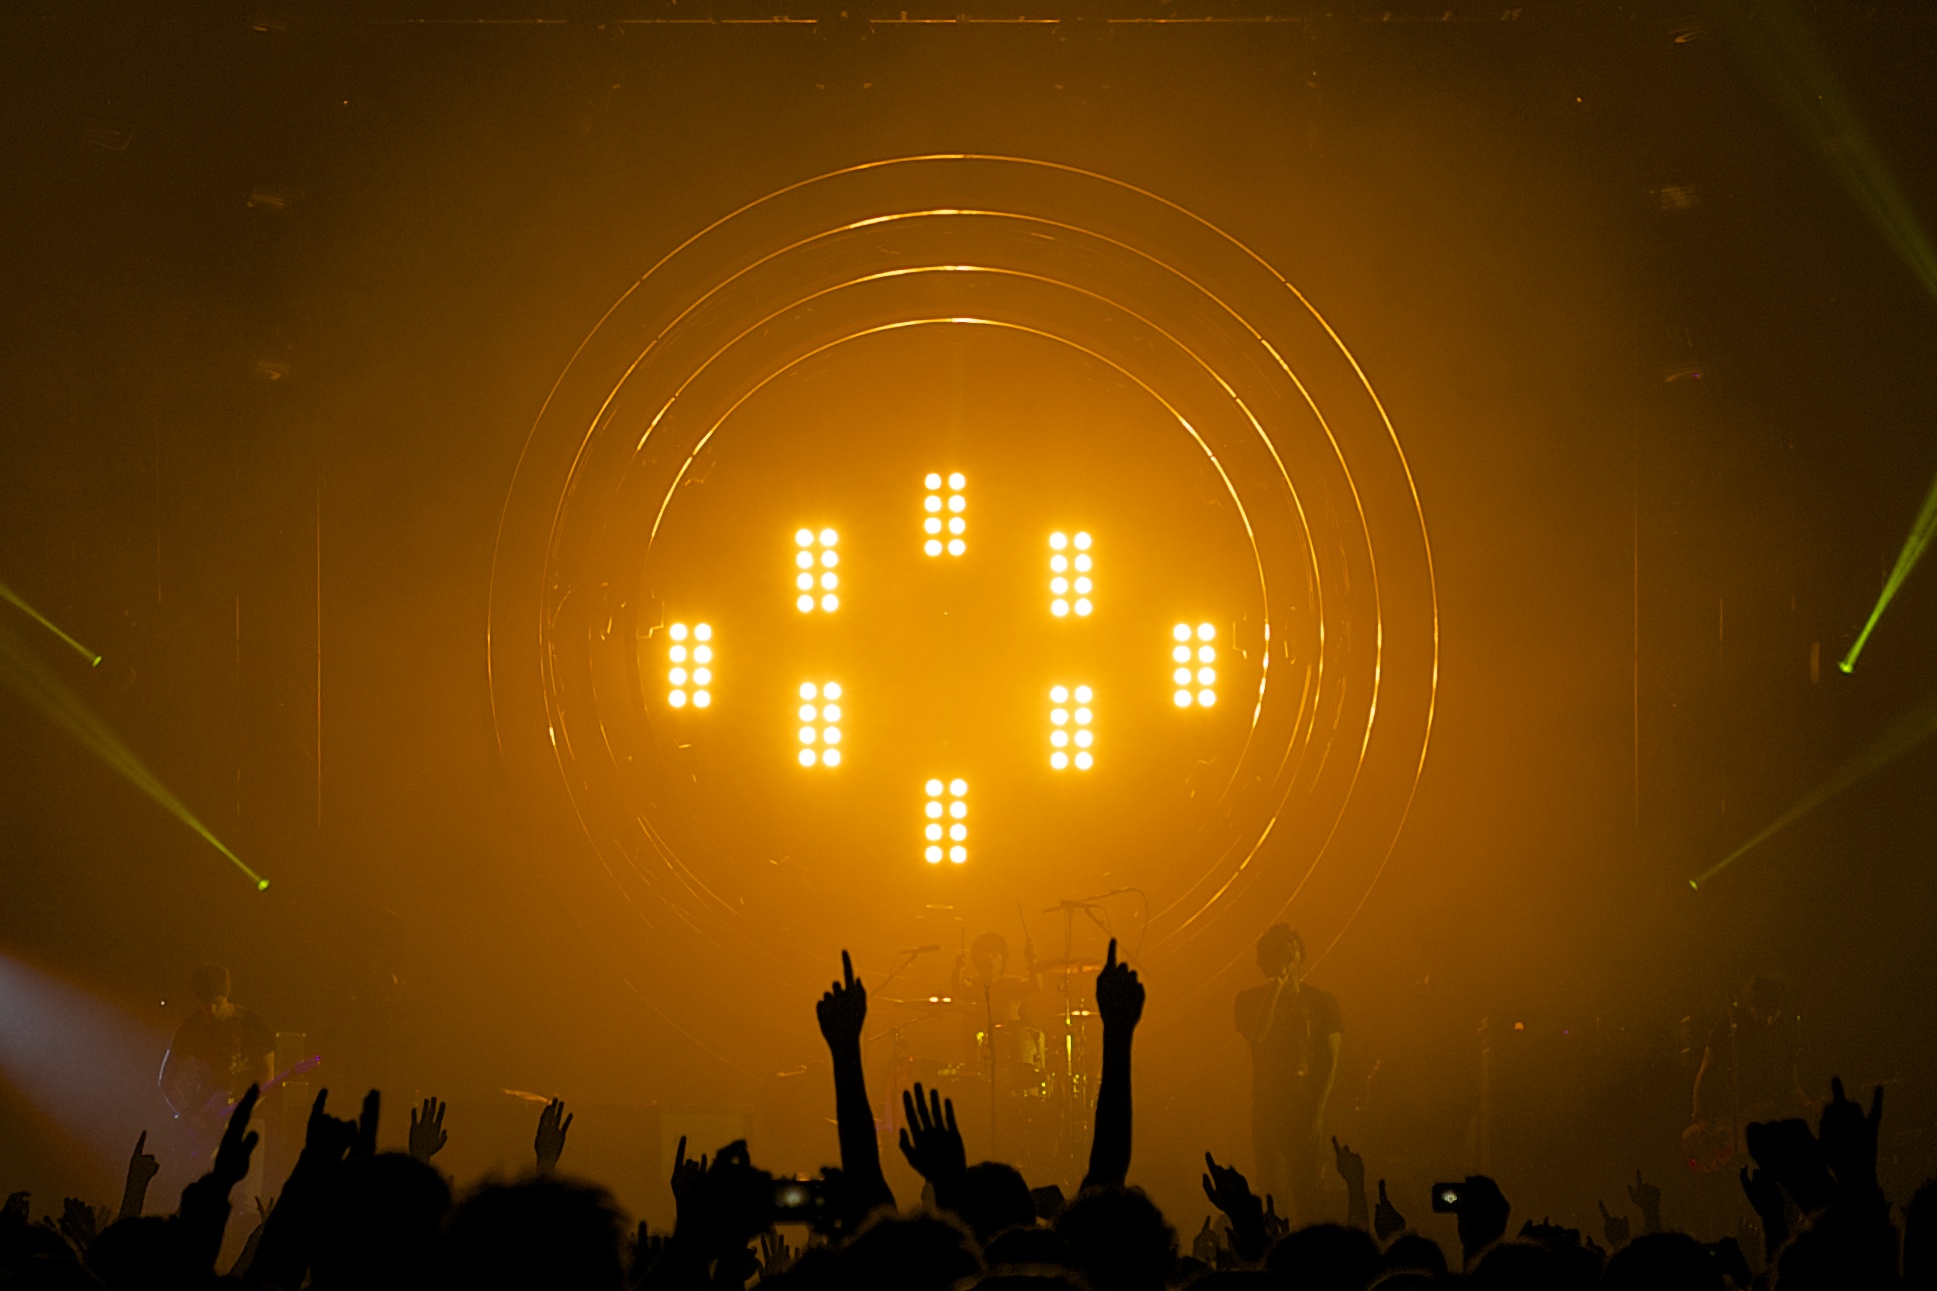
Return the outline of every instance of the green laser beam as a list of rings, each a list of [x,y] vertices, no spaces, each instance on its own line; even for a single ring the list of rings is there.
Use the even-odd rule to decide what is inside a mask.
[[[1937,480],[1933,480],[1919,513],[1869,618],[1845,657],[1837,666],[1844,674],[1851,673],[1860,654],[1884,612],[1911,571],[1920,561],[1937,530]]]
[[[258,891],[268,889],[268,881],[242,861],[196,817],[46,665],[13,629],[0,624],[0,675],[16,693],[38,710],[56,726],[200,836],[254,882]]]
[[[1752,838],[1688,883],[1697,891],[1719,873],[1760,844],[1937,733],[1937,693],[1896,719],[1852,758]]]
[[[98,667],[104,657],[89,649],[69,635],[40,613],[4,583],[0,583],[0,599],[6,600],[58,638],[88,661],[91,667]]]

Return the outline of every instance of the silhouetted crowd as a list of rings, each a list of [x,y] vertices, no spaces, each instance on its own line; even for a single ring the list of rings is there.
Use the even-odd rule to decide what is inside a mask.
[[[1203,1187],[1217,1213],[1183,1250],[1177,1231],[1141,1190],[1128,1184],[1132,1141],[1131,1052],[1145,994],[1135,972],[1115,961],[1115,943],[1095,990],[1105,1038],[1089,1170],[1074,1198],[1030,1186],[1010,1165],[968,1162],[950,1103],[918,1086],[904,1093],[900,1150],[926,1183],[919,1206],[900,1210],[884,1176],[860,1058],[867,994],[843,955],[844,976],[818,1002],[819,1023],[833,1059],[841,1164],[810,1180],[778,1179],[753,1165],[742,1142],[690,1159],[682,1139],[670,1181],[678,1218],[670,1235],[630,1230],[606,1191],[556,1173],[572,1119],[556,1101],[540,1114],[533,1176],[483,1184],[459,1200],[431,1160],[445,1142],[443,1106],[432,1099],[411,1111],[408,1154],[376,1151],[379,1095],[369,1093],[355,1121],[329,1115],[326,1090],[316,1097],[297,1164],[227,1272],[218,1272],[235,1187],[247,1176],[259,1136],[249,1129],[258,1094],[252,1087],[237,1103],[208,1172],[185,1189],[173,1215],[143,1213],[157,1161],[137,1143],[118,1213],[68,1199],[60,1215],[33,1220],[27,1194],[11,1195],[0,1213],[0,1287],[132,1291],[222,1283],[290,1291],[303,1287],[698,1291],[756,1284],[777,1291],[1162,1291],[1186,1286],[1201,1291],[1408,1291],[1424,1287],[1686,1289],[1937,1288],[1937,1182],[1926,1184],[1896,1217],[1876,1180],[1881,1089],[1867,1109],[1846,1098],[1839,1080],[1815,1130],[1799,1119],[1752,1127],[1741,1185],[1762,1229],[1762,1249],[1746,1253],[1733,1238],[1710,1244],[1661,1228],[1659,1192],[1636,1175],[1641,1232],[1604,1208],[1602,1241],[1546,1222],[1510,1228],[1511,1205],[1494,1181],[1475,1175],[1449,1191],[1461,1248],[1454,1257],[1406,1224],[1379,1182],[1377,1204],[1369,1207],[1363,1161],[1334,1143],[1348,1198],[1348,1221],[1290,1229],[1238,1171],[1207,1158]]]

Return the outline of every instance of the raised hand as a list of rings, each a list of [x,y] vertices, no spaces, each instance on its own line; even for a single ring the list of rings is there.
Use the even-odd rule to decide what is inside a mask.
[[[409,1154],[418,1160],[428,1163],[434,1155],[446,1145],[448,1138],[443,1126],[447,1105],[433,1097],[423,1099],[422,1109],[412,1109],[410,1113],[408,1144]]]
[[[1642,1230],[1645,1235],[1661,1232],[1661,1193],[1659,1187],[1645,1181],[1641,1170],[1637,1167],[1634,1184],[1627,1188],[1632,1203],[1642,1212]]]
[[[1598,1200],[1598,1204],[1603,1224],[1603,1235],[1611,1250],[1618,1250],[1626,1245],[1631,1237],[1631,1224],[1628,1217],[1611,1213],[1605,1205],[1604,1200]]]
[[[1219,1166],[1210,1152],[1205,1153],[1206,1172],[1201,1179],[1206,1196],[1216,1208],[1230,1219],[1233,1245],[1240,1258],[1248,1262],[1261,1258],[1270,1244],[1271,1238],[1265,1219],[1265,1209],[1251,1189],[1245,1176],[1234,1167]]]
[[[259,1134],[249,1129],[249,1123],[260,1096],[260,1087],[252,1084],[236,1104],[220,1142],[209,1174],[223,1189],[224,1193],[247,1176],[253,1152],[259,1142]]]
[[[574,1117],[565,1113],[562,1099],[553,1098],[541,1113],[534,1141],[538,1173],[549,1174],[556,1168],[565,1144],[566,1136]]]
[[[307,1123],[303,1155],[318,1163],[340,1163],[346,1154],[355,1146],[359,1133],[359,1124],[329,1115],[326,1110],[328,1088],[321,1088],[314,1099]]]
[[[1337,1172],[1350,1189],[1362,1190],[1364,1186],[1365,1172],[1363,1159],[1346,1145],[1342,1145],[1336,1136],[1332,1136],[1331,1141],[1334,1151]]]
[[[366,1093],[356,1125],[356,1134],[350,1154],[352,1158],[361,1158],[375,1155],[377,1146],[377,1135],[381,1104],[381,1092],[373,1089]]]
[[[1875,1086],[1869,1113],[1865,1113],[1860,1105],[1847,1098],[1840,1077],[1832,1077],[1832,1101],[1825,1106],[1820,1118],[1818,1136],[1827,1164],[1843,1191],[1853,1198],[1873,1196],[1877,1188],[1876,1161],[1883,1096],[1883,1086]]]
[[[1095,988],[1096,1000],[1106,1031],[1115,1028],[1133,1029],[1140,1020],[1145,1002],[1145,991],[1135,971],[1117,960],[1117,941],[1112,937],[1107,952],[1105,965],[1098,977]]]
[[[118,1218],[138,1217],[142,1212],[148,1187],[160,1169],[157,1158],[144,1152],[147,1132],[143,1130],[129,1160]]]
[[[96,1212],[80,1199],[70,1197],[63,1200],[63,1212],[56,1225],[59,1232],[78,1252],[84,1256],[99,1230]]]
[[[830,1046],[853,1044],[858,1045],[866,1018],[867,998],[865,987],[854,973],[849,952],[843,949],[842,956],[844,982],[834,982],[817,1004],[817,1015],[822,1034]]]
[[[945,1100],[939,1092],[926,1093],[918,1081],[911,1093],[905,1090],[902,1096],[905,1123],[899,1134],[899,1147],[911,1166],[935,1188],[938,1202],[950,1190],[965,1176],[967,1168],[965,1146],[957,1126],[952,1100]]]
[[[1378,1200],[1373,1217],[1373,1230],[1376,1238],[1383,1243],[1407,1228],[1407,1221],[1391,1202],[1388,1195],[1386,1180],[1380,1179],[1378,1185]]]
[[[703,1153],[696,1161],[686,1157],[687,1137],[682,1135],[678,1143],[670,1183],[676,1206],[676,1225],[682,1230],[689,1229],[696,1220],[701,1188],[709,1166],[707,1157]]]
[[[1787,1240],[1787,1223],[1783,1191],[1773,1170],[1768,1168],[1754,1169],[1746,1166],[1741,1168],[1739,1175],[1744,1194],[1760,1220],[1764,1239],[1765,1254],[1771,1259]]]
[[[1482,1252],[1504,1236],[1512,1208],[1495,1181],[1488,1177],[1475,1175],[1465,1178],[1462,1199],[1456,1218],[1464,1258],[1469,1268]]]

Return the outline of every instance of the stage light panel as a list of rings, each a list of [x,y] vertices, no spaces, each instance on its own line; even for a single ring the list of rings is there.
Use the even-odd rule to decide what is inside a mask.
[[[1057,684],[1050,689],[1049,696],[1051,703],[1049,741],[1051,748],[1049,759],[1051,768],[1059,771],[1074,767],[1079,770],[1088,770],[1093,764],[1093,756],[1088,752],[1094,741],[1093,725],[1094,713],[1090,706],[1094,698],[1094,689],[1085,683],[1072,686]],[[1078,751],[1073,760],[1067,750],[1073,745]],[[1075,708],[1066,707],[1073,701]]]
[[[1088,551],[1094,541],[1088,532],[1078,532],[1073,536],[1058,530],[1049,536],[1050,610],[1054,617],[1066,618],[1073,612],[1076,617],[1088,617],[1094,610],[1093,558]],[[1067,553],[1072,547],[1077,552],[1073,557]]]
[[[795,712],[798,720],[797,738],[802,747],[797,757],[802,767],[838,767],[843,760],[838,746],[843,739],[840,725],[842,710],[836,702],[842,694],[842,688],[836,681],[822,683],[802,682],[797,692],[802,702]]]
[[[922,548],[928,557],[939,557],[945,550],[949,556],[958,557],[965,553],[966,517],[965,476],[959,472],[950,473],[946,479],[938,472],[929,472],[924,479],[925,486],[923,531],[926,537]],[[945,532],[950,536],[946,542],[940,537]]]
[[[682,621],[669,624],[666,632],[671,641],[667,648],[667,703],[674,709],[710,707],[711,695],[707,689],[714,681],[710,665],[713,661],[712,630],[709,624],[688,625]]]
[[[931,778],[924,785],[926,795],[924,837],[928,841],[923,854],[927,863],[938,865],[945,856],[952,864],[964,864],[968,856],[966,845],[968,830],[966,823],[968,783],[962,778],[954,778],[945,785],[939,778]],[[951,845],[944,851],[941,842],[945,835]],[[952,820],[946,827],[941,823],[944,815]]]
[[[799,549],[795,555],[796,574],[794,584],[798,594],[795,604],[800,613],[812,613],[816,608],[830,614],[839,608],[839,598],[836,592],[840,585],[840,576],[835,572],[840,560],[837,549],[839,536],[835,529],[828,527],[816,531],[804,528],[796,531],[795,540]]]

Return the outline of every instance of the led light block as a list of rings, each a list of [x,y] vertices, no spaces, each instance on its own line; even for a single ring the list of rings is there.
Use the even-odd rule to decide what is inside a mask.
[[[842,686],[836,681],[802,682],[798,689],[800,703],[795,715],[798,722],[796,737],[799,746],[796,758],[802,768],[826,767],[835,768],[842,764]]]
[[[793,587],[797,594],[795,600],[797,610],[802,613],[822,612],[831,613],[839,608],[840,600],[837,590],[840,586],[838,542],[840,534],[832,528],[812,529],[801,527],[794,536],[795,541]]]
[[[944,859],[957,866],[969,859],[967,847],[968,827],[966,823],[968,784],[964,779],[956,778],[945,782],[938,778],[930,778],[924,786],[926,798],[923,828],[924,845],[923,858],[930,865],[940,865]]]
[[[1084,531],[1071,534],[1059,530],[1050,535],[1049,577],[1050,611],[1055,618],[1086,618],[1094,612],[1094,564],[1092,535]]]
[[[1177,708],[1212,707],[1217,702],[1216,628],[1208,622],[1196,624],[1178,623],[1173,629],[1172,665],[1173,701]]]
[[[1068,770],[1087,771],[1094,766],[1094,735],[1093,688],[1085,684],[1070,686],[1059,684],[1050,689],[1050,767],[1058,771]]]
[[[966,515],[965,476],[957,471],[944,477],[940,472],[930,472],[924,479],[923,551],[929,557],[939,557],[945,552],[953,558],[965,554]]]
[[[706,709],[711,705],[713,678],[713,630],[708,623],[689,624],[676,622],[668,626],[667,668],[666,679],[668,684],[667,703],[674,709]]]

